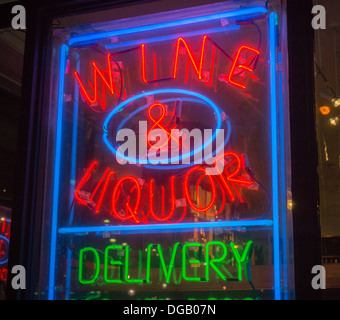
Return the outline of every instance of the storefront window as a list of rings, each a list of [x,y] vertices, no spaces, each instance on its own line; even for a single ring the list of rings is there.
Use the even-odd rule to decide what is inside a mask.
[[[284,14],[279,1],[238,3],[229,1],[187,8],[164,9],[160,12],[144,14],[143,4],[106,11],[98,22],[99,14],[57,19],[55,25],[49,78],[51,83],[46,89],[47,149],[44,160],[45,180],[43,230],[38,298],[49,299],[292,299],[292,244],[290,218],[290,183],[286,59]]]
[[[13,201],[16,185],[15,180],[16,168],[17,146],[20,136],[18,123],[20,106],[20,98],[25,40],[25,31],[21,30],[14,30],[11,27],[0,29],[0,94],[1,98],[0,115],[0,301],[6,298],[5,290],[8,272],[8,264],[10,241],[10,235],[12,216]]]
[[[317,132],[319,151],[319,167],[320,205],[320,221],[322,240],[322,261],[326,271],[326,284],[325,297],[338,299],[340,296],[340,226],[339,218],[340,165],[340,133],[339,128],[340,108],[340,86],[339,69],[340,65],[339,56],[340,41],[337,12],[340,10],[340,5],[338,1],[315,1],[315,5],[320,5],[324,7],[326,11],[326,29],[320,29],[315,31],[315,64],[316,108]]]
[[[8,208],[0,206],[0,298],[3,299],[5,298],[5,287],[7,279],[8,269],[8,258],[10,239],[11,216],[11,210]]]

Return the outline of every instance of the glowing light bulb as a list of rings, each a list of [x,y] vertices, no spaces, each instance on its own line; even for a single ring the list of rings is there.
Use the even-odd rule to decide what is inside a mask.
[[[128,293],[131,297],[132,296],[135,294],[135,290],[131,289],[129,291],[128,289]]]
[[[288,210],[292,210],[293,206],[293,201],[292,200],[288,200],[287,202],[287,206]]]
[[[335,108],[336,106],[336,108],[340,106],[340,98],[334,98],[333,100],[332,98],[332,102],[334,106]]]
[[[339,123],[339,117],[338,116],[334,116],[336,117],[332,118],[329,120],[331,125],[333,126],[337,126]]]

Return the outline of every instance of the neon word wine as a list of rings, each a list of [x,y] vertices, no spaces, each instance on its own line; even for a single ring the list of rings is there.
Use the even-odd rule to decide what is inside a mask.
[[[82,96],[92,110],[96,112],[105,112],[112,108],[112,106],[107,106],[105,88],[107,88],[110,95],[114,95],[118,96],[118,102],[126,97],[126,93],[123,89],[124,85],[124,73],[121,66],[113,57],[136,50],[140,52],[139,58],[140,72],[138,76],[144,84],[153,84],[157,85],[157,82],[177,79],[180,70],[178,66],[180,59],[186,59],[187,63],[185,70],[184,82],[186,83],[188,78],[189,66],[191,64],[198,80],[203,81],[207,86],[211,86],[214,69],[215,57],[216,50],[220,51],[227,60],[226,63],[229,69],[228,73],[219,75],[219,80],[242,90],[246,89],[246,84],[247,78],[256,78],[253,74],[259,58],[260,53],[257,49],[244,45],[239,48],[233,57],[226,52],[214,41],[206,35],[202,39],[201,49],[199,57],[196,57],[192,48],[184,38],[179,37],[175,44],[175,53],[173,59],[173,64],[172,73],[166,77],[158,78],[157,71],[156,55],[153,53],[152,66],[153,71],[146,62],[147,49],[145,44],[120,52],[110,53],[106,55],[107,65],[106,69],[100,70],[97,63],[93,61],[91,65],[93,69],[93,82],[88,81],[87,86],[78,72],[74,72],[75,77],[79,85]],[[207,59],[206,49],[208,42],[212,49],[211,59]],[[151,80],[148,74],[152,74]],[[99,92],[101,86],[102,93]],[[100,82],[102,86],[97,85]],[[205,75],[209,73],[209,77]],[[115,81],[116,77],[119,80]]]

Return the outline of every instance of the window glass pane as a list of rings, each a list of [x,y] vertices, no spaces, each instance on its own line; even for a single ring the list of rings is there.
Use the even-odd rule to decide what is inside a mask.
[[[340,278],[340,224],[339,220],[340,208],[339,202],[340,182],[340,133],[339,129],[340,107],[340,80],[339,76],[340,64],[339,57],[340,39],[338,21],[338,13],[340,9],[340,2],[331,0],[329,1],[316,1],[314,5],[321,5],[325,8],[327,16],[327,29],[320,29],[315,31],[315,75],[317,133],[319,149],[320,220],[322,240],[322,260],[326,270],[326,287],[325,296],[331,298],[339,298]]]
[[[0,113],[0,300],[5,299],[5,288],[7,279],[8,267],[8,253],[10,242],[10,233],[13,198],[15,187],[15,170],[17,151],[17,144],[19,135],[18,128],[22,76],[23,60],[25,41],[25,30],[14,30],[11,28],[0,29],[0,94],[1,98]]]
[[[286,89],[286,51],[282,41],[285,36],[283,13],[275,0],[268,8],[261,1],[242,7],[235,1],[137,16],[137,7],[131,6],[130,18],[91,23],[91,15],[86,25],[63,26],[68,21],[61,19],[54,33],[48,117],[49,125],[44,214],[44,229],[41,268],[39,298],[54,299],[273,299],[288,298],[288,291],[291,287],[291,255],[290,212],[287,208],[289,190],[288,115]]]

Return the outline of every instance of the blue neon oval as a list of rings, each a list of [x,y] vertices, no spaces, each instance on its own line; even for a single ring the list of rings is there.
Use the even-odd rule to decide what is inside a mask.
[[[154,165],[149,162],[146,164],[141,164],[148,168],[159,169],[179,169],[185,167],[191,166],[194,164],[171,165],[171,163],[185,159],[194,155],[198,152],[200,152],[205,149],[207,145],[213,142],[216,138],[216,133],[218,129],[221,129],[222,120],[219,108],[208,98],[198,93],[191,91],[179,89],[162,89],[142,93],[132,97],[124,101],[111,111],[107,118],[105,119],[103,127],[104,131],[103,138],[104,142],[111,151],[117,156],[117,155],[121,158],[126,160],[131,163],[139,163],[139,159],[133,158],[126,156],[113,147],[108,138],[108,134],[109,122],[113,119],[116,114],[129,104],[139,99],[147,96],[160,94],[171,93],[181,94],[201,99],[210,107],[212,108],[216,116],[217,123],[215,131],[212,137],[200,147],[188,153],[184,156],[176,157],[168,159],[169,165],[164,166]],[[228,136],[230,136],[230,130],[228,130]],[[135,113],[141,109],[140,107]],[[230,126],[228,123],[228,129]],[[227,141],[226,138],[225,145]]]

